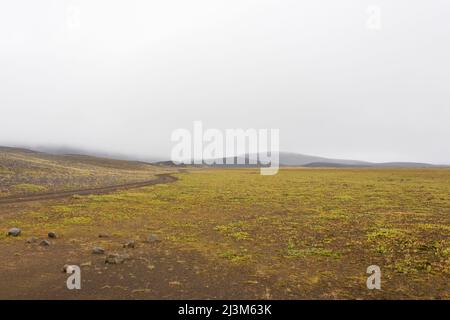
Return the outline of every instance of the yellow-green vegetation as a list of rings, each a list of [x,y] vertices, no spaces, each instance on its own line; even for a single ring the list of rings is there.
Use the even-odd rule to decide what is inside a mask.
[[[78,196],[50,207],[36,207],[15,217],[14,224],[30,232],[49,228],[67,236],[76,235],[97,227],[117,235],[132,229],[141,240],[150,232],[156,232],[176,250],[194,250],[215,263],[239,265],[254,271],[257,275],[272,280],[273,289],[284,290],[294,297],[310,292],[314,297],[335,297],[348,298],[378,294],[365,288],[366,268],[370,265],[379,265],[383,273],[383,297],[414,297],[449,298],[450,256],[450,169],[281,169],[276,176],[262,176],[254,169],[209,169],[178,175],[180,181],[170,184],[153,186],[106,195]],[[0,224],[4,230],[12,224],[4,218]]]
[[[27,193],[41,192],[47,190],[47,188],[43,186],[39,185],[31,184],[17,184],[12,187],[12,190],[15,191]]]
[[[246,224],[244,221],[240,221],[232,223],[225,225],[221,225],[214,228],[214,230],[221,232],[223,234],[235,239],[240,240],[247,240],[251,237],[250,236],[248,232],[244,231]]]
[[[335,252],[334,251],[329,249],[325,249],[322,247],[311,246],[307,246],[301,249],[298,249],[296,245],[295,245],[293,241],[289,241],[288,244],[287,249],[287,253],[286,257],[291,258],[304,258],[309,255],[321,256],[326,257],[332,257],[339,258],[340,254]]]

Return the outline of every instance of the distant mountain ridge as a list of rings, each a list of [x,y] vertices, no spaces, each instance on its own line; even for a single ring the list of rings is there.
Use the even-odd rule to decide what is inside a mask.
[[[413,162],[386,162],[380,163],[348,159],[338,159],[288,152],[280,152],[279,157],[279,165],[285,167],[291,166],[294,167],[382,167],[403,167],[407,168],[422,167],[450,167],[450,165]],[[172,166],[176,166],[172,161],[153,158],[135,157],[131,155],[116,154],[104,152],[97,152],[67,147],[38,147],[36,148],[0,146],[0,151],[8,152],[13,150],[32,153],[40,153],[58,155],[68,155],[91,156],[112,159],[131,161],[135,161],[159,165]],[[259,167],[265,165],[260,163],[256,164],[248,164],[249,154],[237,157],[223,158],[223,164],[203,164],[203,166],[226,167]],[[236,164],[238,159],[246,164]],[[230,163],[234,164],[227,164],[227,158]]]
[[[279,165],[284,167],[288,166],[299,167],[412,167],[448,167],[448,165],[437,165],[428,163],[410,162],[388,162],[380,163],[348,159],[338,159],[330,158],[287,152],[280,152],[279,157]],[[223,158],[222,160],[223,164],[214,164],[211,166],[229,167],[227,166],[242,167],[252,167],[261,166],[262,164],[258,162],[258,164],[249,164],[249,154],[237,157]],[[236,164],[238,159],[241,163],[245,162],[245,164]],[[227,159],[229,163],[235,163],[233,164],[227,164]]]

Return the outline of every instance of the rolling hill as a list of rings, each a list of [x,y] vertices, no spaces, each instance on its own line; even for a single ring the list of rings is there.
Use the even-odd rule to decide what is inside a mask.
[[[378,163],[358,160],[346,159],[336,159],[288,152],[280,152],[279,158],[280,166],[299,167],[390,167],[399,168],[404,167],[408,168],[421,167],[446,167],[446,165],[436,165],[427,163],[411,162],[390,162]],[[223,164],[215,164],[211,166],[226,167],[230,166],[235,167],[254,167],[259,165],[252,165],[248,164],[248,155],[230,158],[222,158]],[[244,162],[247,164],[237,164],[236,160],[240,160],[241,163]],[[234,160],[234,164],[227,164],[228,160],[230,163]]]
[[[167,172],[167,168],[137,161],[129,161],[74,154],[51,154],[20,148],[0,147],[0,197],[11,196],[33,193],[37,193],[101,187],[147,181],[153,179],[157,174]]]

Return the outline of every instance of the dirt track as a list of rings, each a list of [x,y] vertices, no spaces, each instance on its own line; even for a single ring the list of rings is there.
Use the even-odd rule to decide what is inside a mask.
[[[15,203],[55,199],[68,197],[76,195],[104,194],[116,191],[142,187],[159,184],[169,183],[174,182],[179,179],[168,174],[156,174],[157,178],[152,180],[118,185],[95,188],[84,189],[64,191],[58,192],[44,193],[33,195],[0,198],[0,204],[10,204]]]

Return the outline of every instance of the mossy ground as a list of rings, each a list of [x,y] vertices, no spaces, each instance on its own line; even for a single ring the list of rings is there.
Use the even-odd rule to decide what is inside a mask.
[[[144,240],[149,232],[159,234],[172,250],[193,250],[213,264],[246,266],[258,278],[270,283],[269,291],[288,298],[450,298],[450,169],[282,169],[276,176],[261,176],[256,169],[212,169],[179,174],[179,182],[153,186],[105,195],[79,196],[66,200],[30,205],[0,219],[0,227],[4,230],[14,226],[22,228],[25,236],[39,234],[44,230],[52,230],[68,238],[106,231],[117,236],[133,235],[136,240]],[[374,263],[382,269],[382,291],[371,291],[366,288],[366,268]],[[0,236],[0,245],[18,240]]]

